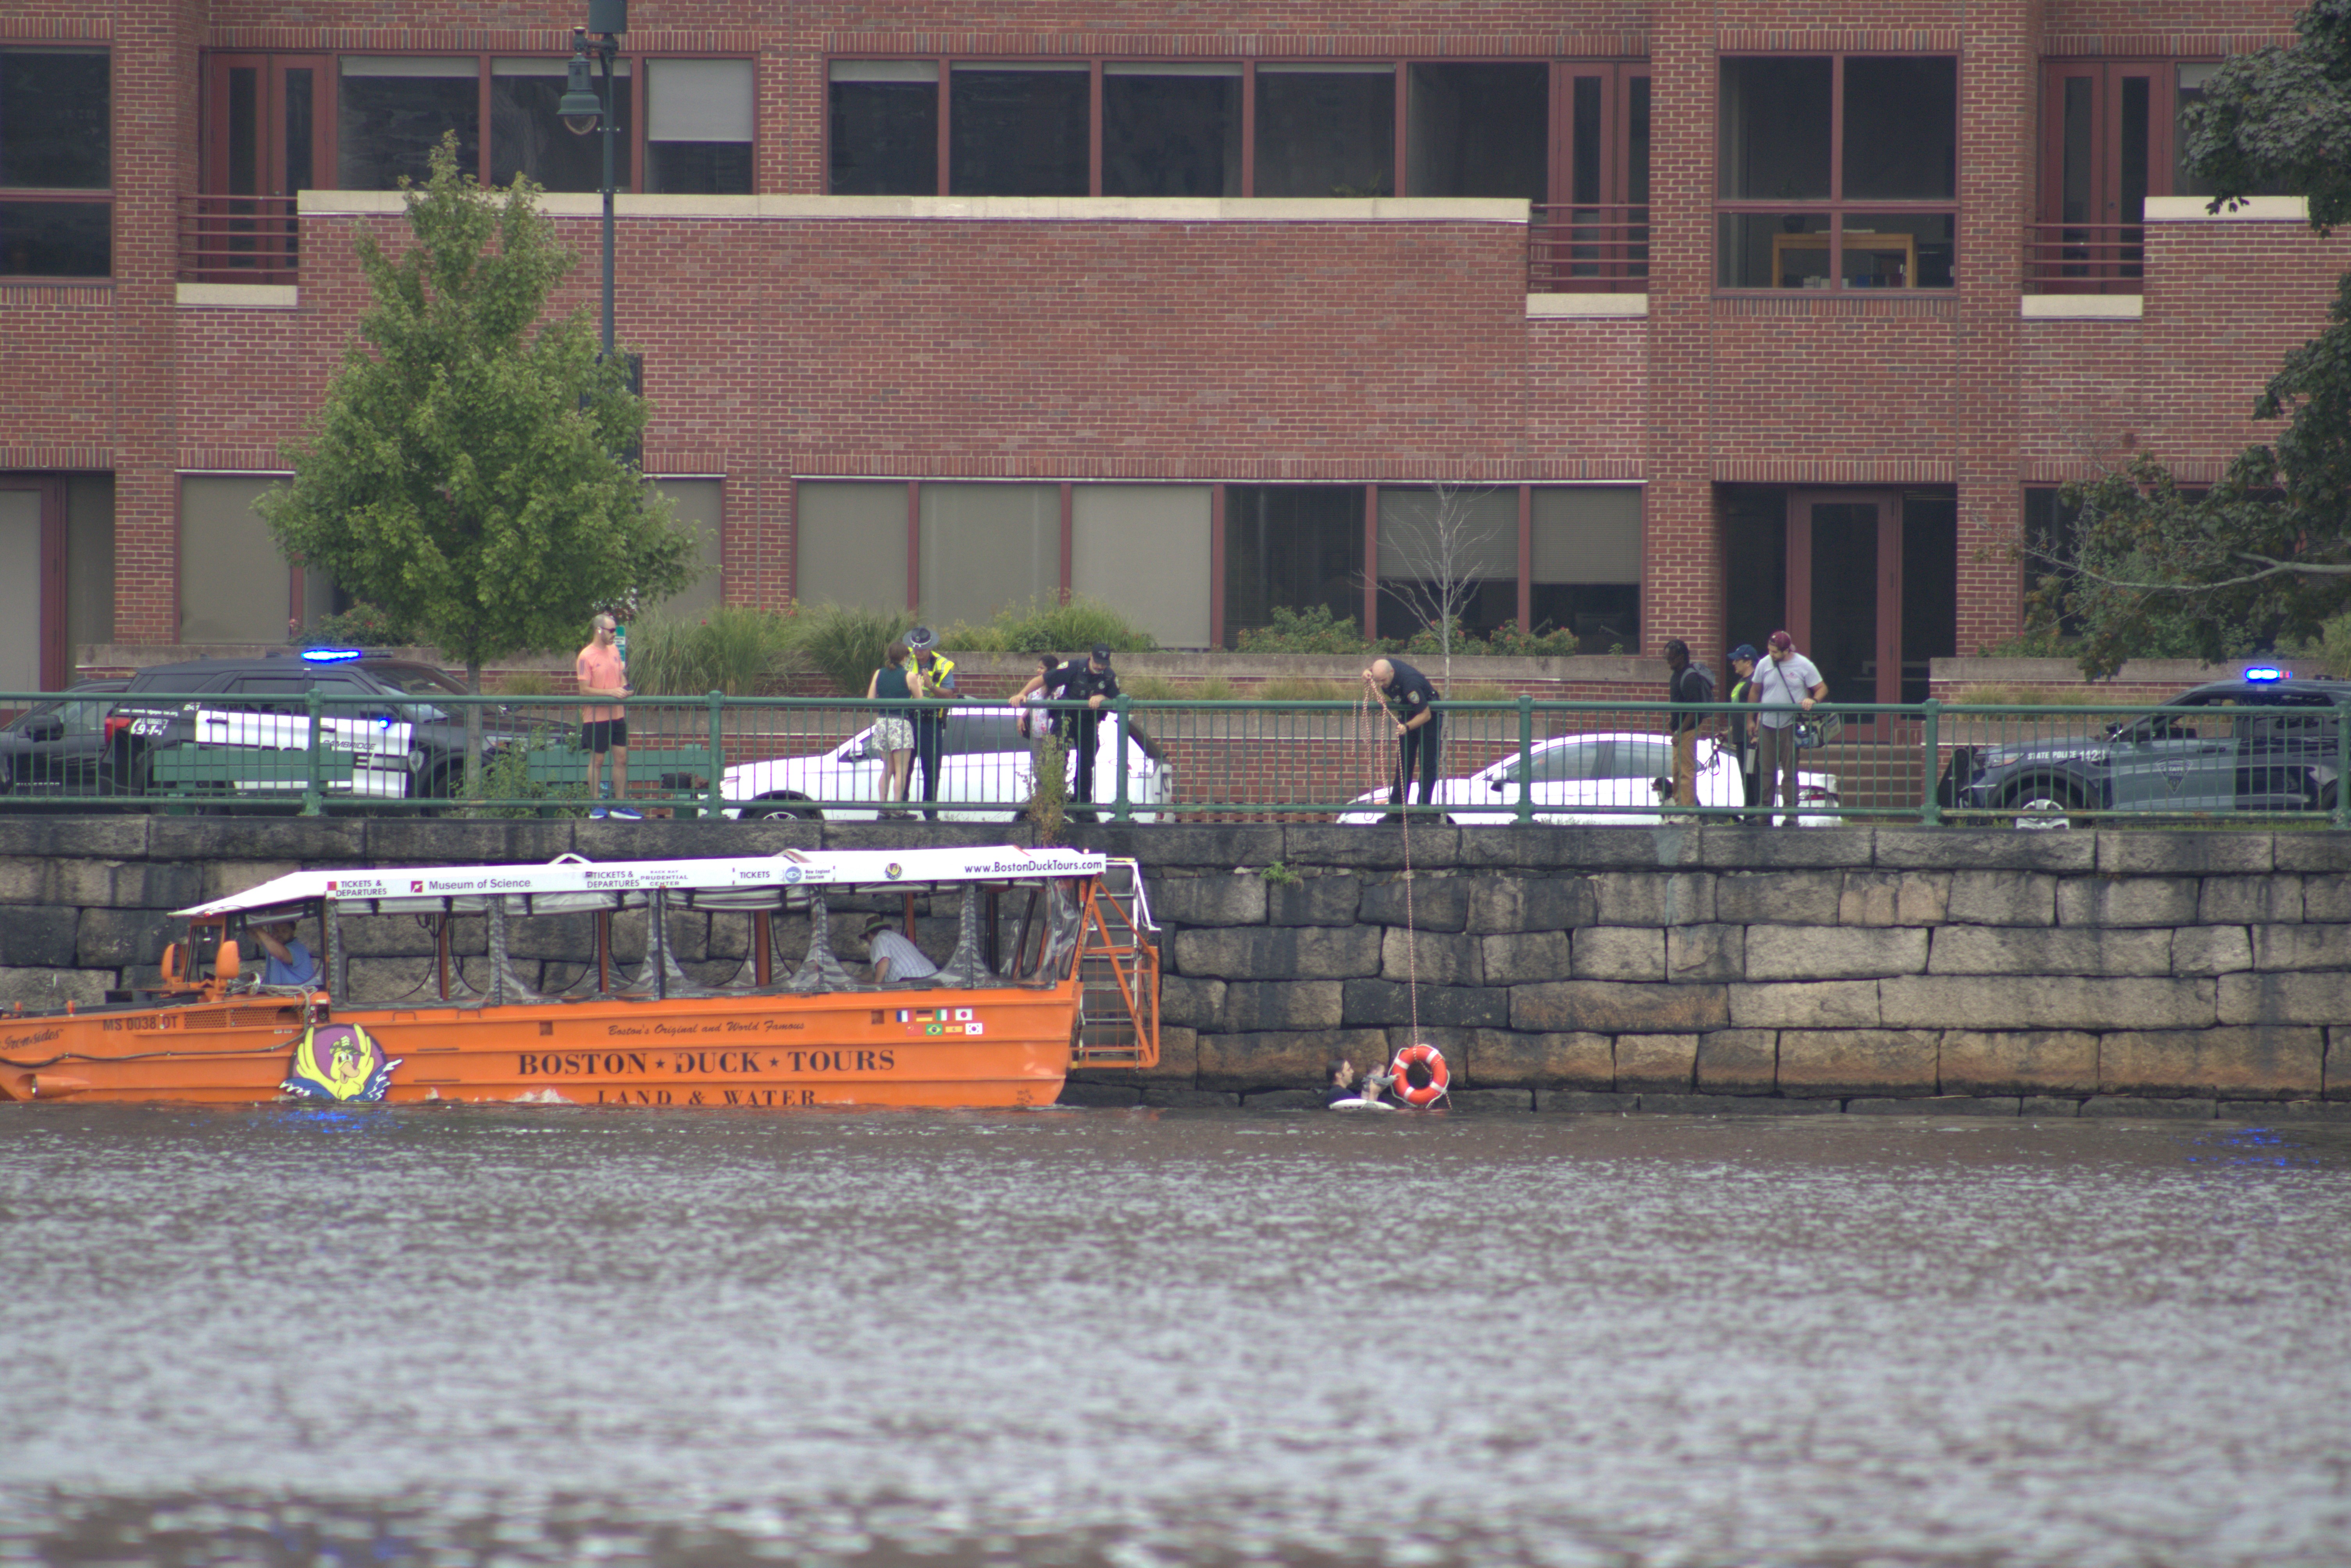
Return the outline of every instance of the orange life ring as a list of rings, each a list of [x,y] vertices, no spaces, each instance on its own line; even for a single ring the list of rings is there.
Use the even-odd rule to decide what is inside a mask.
[[[1441,1052],[1433,1046],[1424,1043],[1411,1046],[1397,1053],[1388,1071],[1395,1080],[1392,1092],[1406,1103],[1417,1107],[1427,1107],[1447,1095],[1449,1073]],[[1416,1066],[1423,1068],[1426,1076],[1426,1083],[1416,1085],[1412,1081],[1409,1070]]]

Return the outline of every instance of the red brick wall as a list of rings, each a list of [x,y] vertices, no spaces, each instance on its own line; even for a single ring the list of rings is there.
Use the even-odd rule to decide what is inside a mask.
[[[620,330],[649,353],[652,469],[726,475],[729,596],[775,603],[789,590],[792,475],[1336,480],[1647,480],[1646,646],[1677,634],[1719,665],[1723,600],[1715,486],[1726,482],[1952,484],[1959,501],[1960,648],[1999,642],[2017,624],[2017,573],[1996,547],[2015,527],[2022,485],[2086,472],[2096,455],[2140,444],[2204,477],[2255,432],[2242,414],[2279,354],[2315,329],[2346,253],[2284,225],[2157,225],[2142,323],[2020,321],[2018,226],[2032,211],[2043,54],[2210,52],[2285,35],[2294,5],[2272,0],[1667,0],[1561,5],[1555,0],[1036,0],[987,13],[935,0],[747,10],[724,0],[636,0],[634,43],[759,55],[761,188],[818,191],[826,52],[1651,57],[1656,82],[1652,291],[1647,319],[1526,319],[1520,232],[1511,225],[635,221],[622,225]],[[118,282],[110,287],[0,287],[0,348],[17,374],[0,398],[0,466],[118,470],[118,636],[162,642],[175,634],[174,468],[266,468],[314,408],[362,302],[345,218],[310,223],[298,310],[172,310],[172,203],[193,183],[199,47],[562,48],[563,21],[536,5],[447,0],[18,0],[0,37],[105,37],[117,51]],[[1962,52],[1961,284],[1945,299],[1716,299],[1713,290],[1713,88],[1719,48],[1952,47]],[[593,302],[595,225],[565,221],[581,259],[564,302]]]
[[[2278,426],[2251,421],[2252,403],[2285,354],[2324,328],[2338,277],[2351,267],[2351,235],[2319,241],[2301,224],[2235,220],[2149,225],[2144,319],[2134,321],[2035,321],[2025,324],[2021,361],[2026,390],[2019,447],[2028,482],[2089,476],[2134,450],[2147,450],[2190,481],[2210,482],[2241,445],[2272,438]]]

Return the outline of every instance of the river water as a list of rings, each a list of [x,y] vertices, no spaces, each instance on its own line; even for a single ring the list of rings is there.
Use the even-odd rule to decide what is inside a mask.
[[[2339,1564],[2351,1555],[2351,1129],[1826,1117],[1785,1120],[1071,1111],[761,1117],[532,1109],[194,1110],[55,1106],[0,1112],[0,1563],[1557,1563],[1644,1567]]]

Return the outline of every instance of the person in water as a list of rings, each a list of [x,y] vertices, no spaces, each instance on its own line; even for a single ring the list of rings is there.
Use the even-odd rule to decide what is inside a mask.
[[[1358,1075],[1351,1061],[1342,1059],[1330,1061],[1327,1068],[1326,1109],[1358,1103],[1384,1105],[1384,1092],[1395,1082],[1392,1077],[1374,1072]]]

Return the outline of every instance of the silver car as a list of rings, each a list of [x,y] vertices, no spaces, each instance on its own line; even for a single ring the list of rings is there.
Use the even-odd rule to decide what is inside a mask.
[[[1553,825],[1655,825],[1663,821],[1658,780],[1670,780],[1673,768],[1670,738],[1654,732],[1606,732],[1552,737],[1532,747],[1533,774],[1530,788],[1535,821]],[[1437,781],[1434,803],[1448,819],[1461,825],[1496,825],[1516,821],[1521,760],[1515,753],[1475,773]],[[1726,746],[1714,737],[1701,737],[1697,745],[1698,803],[1703,806],[1744,808],[1746,800],[1735,760]],[[1838,779],[1830,773],[1799,772],[1799,824],[1828,827],[1839,819],[1805,809],[1838,805]],[[1359,795],[1340,822],[1367,824],[1387,821],[1387,789]]]

